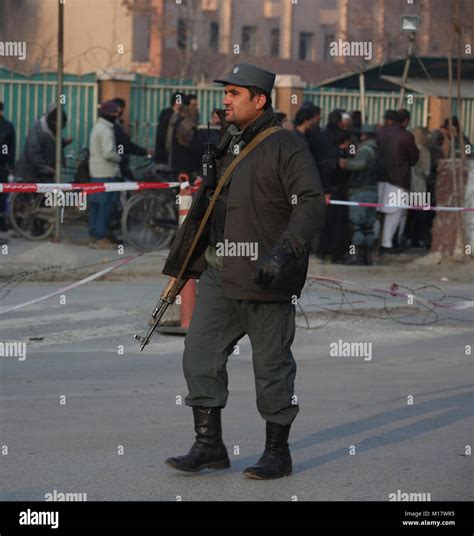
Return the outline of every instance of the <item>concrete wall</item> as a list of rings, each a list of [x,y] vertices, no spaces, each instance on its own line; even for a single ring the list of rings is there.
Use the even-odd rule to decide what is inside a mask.
[[[78,74],[106,69],[111,67],[129,69],[131,64],[132,32],[132,19],[120,0],[68,0],[64,5],[65,20],[64,37],[65,71]],[[29,27],[27,41],[27,57],[31,60],[27,67],[31,70],[52,70],[56,69],[58,14],[58,0],[25,0],[30,18],[16,21],[17,26],[23,24]],[[118,45],[123,45],[124,54],[118,54]],[[19,68],[25,67],[19,61]]]
[[[203,12],[199,10],[196,17],[197,43],[199,48],[207,48],[209,41],[209,25],[212,20],[219,22],[220,38],[220,53],[232,53],[233,44],[241,44],[242,38],[242,26],[257,26],[256,51],[256,56],[270,56],[271,32],[273,28],[280,28],[280,57],[284,57],[284,43],[285,27],[290,32],[289,41],[290,54],[289,59],[298,59],[299,32],[314,32],[314,60],[320,60],[324,55],[321,51],[321,44],[324,40],[324,34],[332,24],[335,30],[337,19],[337,0],[300,0],[294,5],[290,0],[220,0],[216,3],[217,9]],[[176,21],[179,16],[187,18],[189,11],[189,6],[176,4],[174,0],[165,0],[165,7],[167,24],[165,40],[165,48],[176,48]],[[226,27],[230,29],[226,38]]]

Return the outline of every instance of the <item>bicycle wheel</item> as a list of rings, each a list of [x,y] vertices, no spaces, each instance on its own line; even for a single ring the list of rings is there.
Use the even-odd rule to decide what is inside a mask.
[[[178,226],[178,218],[176,205],[174,201],[174,196],[167,192],[142,192],[132,196],[126,203],[122,215],[122,230],[124,239],[140,251],[156,251],[167,247],[172,241]]]
[[[30,240],[42,240],[48,237],[54,231],[55,217],[55,209],[44,206],[45,195],[36,193],[24,193],[20,192],[11,194],[9,204],[9,219],[12,226],[20,235]]]

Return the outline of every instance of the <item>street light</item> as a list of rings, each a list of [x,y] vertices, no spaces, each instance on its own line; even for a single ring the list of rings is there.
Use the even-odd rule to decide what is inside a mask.
[[[63,69],[64,65],[63,61],[64,49],[64,1],[58,2],[58,40],[57,45],[58,49],[57,72],[58,70],[57,82],[56,105],[57,120],[56,133],[55,182],[57,183],[61,182],[62,159],[62,104],[63,82]],[[57,206],[55,216],[54,237],[53,242],[59,242],[60,238],[60,208]]]
[[[410,61],[413,54],[414,44],[416,35],[420,22],[420,17],[418,16],[402,15],[400,21],[400,28],[402,32],[409,32],[409,41],[410,41],[402,78],[401,89],[399,97],[398,106],[400,108],[402,107],[405,93],[405,86],[408,76]]]
[[[419,26],[420,18],[419,16],[410,16],[402,15],[401,18],[401,31],[408,32],[415,32],[417,31]]]

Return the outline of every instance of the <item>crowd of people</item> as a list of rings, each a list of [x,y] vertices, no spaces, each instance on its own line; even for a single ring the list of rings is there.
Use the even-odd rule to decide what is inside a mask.
[[[438,160],[450,156],[452,137],[457,157],[469,140],[460,134],[458,120],[453,116],[451,129],[447,118],[439,129],[430,132],[422,126],[409,131],[410,115],[407,109],[385,111],[383,125],[362,124],[361,111],[334,110],[329,113],[326,126],[321,128],[321,108],[309,102],[305,102],[290,123],[284,113],[276,112],[278,120],[306,144],[315,159],[326,196],[332,200],[388,204],[389,196],[397,191],[429,193],[431,206],[436,204],[435,186]],[[388,254],[399,253],[408,247],[430,248],[431,242],[431,229],[434,213],[429,211],[409,211],[398,206],[386,206],[378,211],[374,208],[355,206],[350,207],[333,204],[329,206],[325,229],[318,244],[314,244],[314,253],[321,259],[328,257],[333,263],[371,264],[372,251],[380,234],[380,252]],[[199,109],[196,95],[177,92],[171,98],[170,106],[161,112],[156,132],[155,161],[173,168],[195,173],[199,172],[205,139],[199,129]],[[211,114],[213,143],[218,143],[219,135],[230,126],[226,124],[224,110],[214,109]]]
[[[54,182],[56,158],[57,112],[56,104],[51,104],[46,112],[30,127],[18,160],[16,160],[15,133],[13,124],[3,117],[3,103],[0,103],[0,146],[4,147],[3,155],[0,153],[0,181],[5,182],[12,180],[26,182]],[[90,134],[88,151],[89,157],[86,163],[87,170],[82,172],[82,180],[89,180],[93,182],[110,182],[118,180],[134,180],[133,173],[129,165],[130,155],[144,156],[148,155],[147,149],[133,143],[124,126],[122,117],[127,103],[119,97],[102,103],[98,110],[98,118]],[[113,215],[118,209],[118,196],[113,193],[98,193],[89,196],[89,225],[90,247],[101,249],[111,249],[117,246],[117,241],[112,238],[111,225]],[[0,231],[8,231],[8,220],[6,214],[6,195],[0,195]],[[62,162],[65,163],[64,148],[72,143],[72,138],[62,138]],[[68,118],[63,109],[61,124],[62,130],[67,126]],[[41,226],[46,222],[34,221],[34,225]],[[43,229],[37,229],[39,235]]]
[[[406,109],[386,110],[382,124],[362,124],[360,112],[336,109],[329,113],[326,127],[320,127],[321,108],[306,101],[297,112],[293,121],[289,123],[285,115],[281,113],[280,120],[289,128],[293,128],[296,135],[307,144],[316,162],[326,196],[331,200],[361,203],[378,203],[386,205],[378,208],[329,204],[325,227],[318,244],[314,244],[313,251],[321,260],[327,258],[333,263],[368,265],[372,263],[372,252],[378,240],[380,254],[398,254],[411,247],[431,248],[431,228],[435,213],[431,211],[405,209],[402,205],[393,203],[392,199],[403,199],[402,193],[426,193],[430,206],[436,206],[436,187],[437,165],[439,160],[450,156],[452,137],[457,158],[466,145],[470,144],[469,139],[460,132],[457,118],[446,119],[439,129],[429,130],[424,127],[417,127],[409,132],[410,114]]]
[[[446,119],[440,128],[431,131],[421,126],[409,131],[410,113],[405,109],[385,111],[382,125],[362,123],[361,112],[336,109],[328,113],[326,126],[321,126],[321,108],[305,101],[291,122],[284,113],[276,111],[277,119],[307,145],[317,164],[325,194],[330,200],[389,204],[388,199],[398,192],[423,192],[429,194],[431,206],[436,204],[436,177],[438,160],[450,156],[452,137],[457,157],[469,141],[460,131],[458,118]],[[434,216],[433,211],[409,211],[396,205],[378,208],[329,204],[325,228],[318,243],[313,245],[313,253],[334,263],[357,264],[371,264],[372,252],[379,239],[381,253],[390,254],[403,252],[407,247],[429,248],[431,244],[431,228]],[[169,107],[162,110],[158,119],[153,157],[156,163],[171,169],[199,174],[208,133],[199,128],[199,109],[197,96],[178,91],[172,95]],[[15,132],[14,125],[3,116],[3,103],[0,103],[0,180],[5,182],[14,175],[16,180],[35,182],[53,182],[55,173],[57,112],[55,103],[30,128],[18,161],[16,161]],[[116,98],[102,103],[98,110],[98,118],[90,134],[88,170],[89,180],[99,182],[135,179],[129,164],[130,155],[149,156],[149,150],[132,142],[123,122],[126,100]],[[90,248],[113,249],[118,242],[111,237],[110,224],[117,206],[117,196],[112,193],[90,195],[89,226]],[[227,129],[224,110],[214,109],[211,114],[211,141],[217,145],[220,134]],[[0,232],[8,229],[5,195],[0,195]],[[67,125],[68,118],[63,110],[62,127]],[[63,149],[73,141],[64,138]]]

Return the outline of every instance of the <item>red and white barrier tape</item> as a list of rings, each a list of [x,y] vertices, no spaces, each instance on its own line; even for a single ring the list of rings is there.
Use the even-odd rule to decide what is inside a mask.
[[[468,211],[466,212],[474,211],[474,208],[458,207],[436,206],[412,206],[388,204],[379,203],[359,202],[346,201],[336,200],[329,200],[328,204],[348,206],[356,206],[372,208],[379,208],[383,207],[390,208],[399,208],[411,210],[417,210],[428,211],[432,210],[437,211],[451,211],[455,212],[460,211]]]
[[[180,187],[182,183],[178,182],[109,182],[103,183],[95,182],[93,183],[0,183],[0,192],[9,193],[45,193],[59,191],[82,191],[88,194],[107,192],[128,191],[175,188],[173,187]]]
[[[44,193],[58,191],[80,191],[89,194],[108,192],[165,189],[179,187],[184,190],[189,186],[189,182],[118,182],[102,183],[97,182],[93,183],[0,183],[0,193],[15,193],[19,192],[28,193]],[[347,206],[355,206],[373,208],[400,208],[404,209],[430,211],[428,210],[456,212],[460,211],[473,212],[474,208],[441,206],[410,206],[375,203],[346,201],[327,199],[327,204]],[[196,181],[194,185],[188,188],[193,192],[197,191],[200,184]]]

